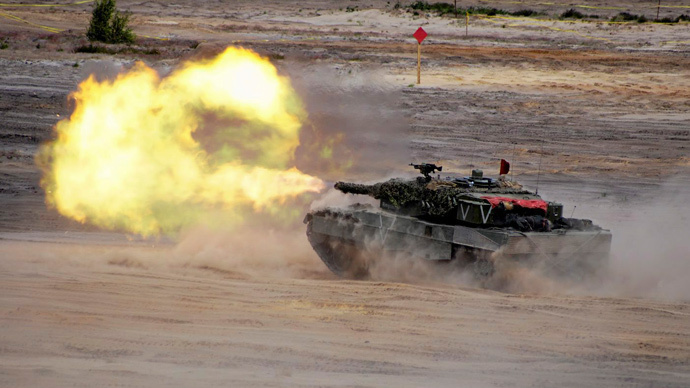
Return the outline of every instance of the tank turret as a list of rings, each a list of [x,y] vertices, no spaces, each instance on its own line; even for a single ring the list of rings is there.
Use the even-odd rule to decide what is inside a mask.
[[[475,169],[469,177],[449,177],[445,179],[433,178],[429,175],[436,171],[441,171],[442,167],[428,163],[410,164],[424,176],[413,179],[403,179],[397,178],[369,185],[345,182],[337,182],[334,187],[345,194],[367,195],[380,200],[380,208],[400,214],[418,217],[441,223],[489,226],[501,226],[511,225],[522,230],[546,229],[567,227],[568,223],[562,220],[562,205],[544,201],[536,194],[523,189],[519,184],[502,179],[485,178],[482,171]]]

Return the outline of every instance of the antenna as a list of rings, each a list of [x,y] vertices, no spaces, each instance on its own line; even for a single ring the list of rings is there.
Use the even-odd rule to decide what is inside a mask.
[[[541,148],[539,161],[538,174],[536,187],[535,194],[537,194],[538,196],[538,191],[540,179],[540,173],[543,155],[543,149],[544,141],[544,137],[542,136]]]
[[[569,218],[572,218],[574,214],[574,212],[577,206],[575,205],[572,212],[571,213],[571,217]]]
[[[473,161],[474,159],[474,155],[472,151],[470,153],[470,166],[469,164],[470,170],[474,169]],[[468,131],[468,137],[471,139],[469,140],[473,140],[472,138],[472,130]]]
[[[513,145],[513,151],[512,160],[515,165],[516,158],[515,155],[516,149],[516,142],[514,142]],[[511,180],[515,181],[514,180],[514,166],[513,168],[513,172],[509,171],[509,173],[511,176]]]

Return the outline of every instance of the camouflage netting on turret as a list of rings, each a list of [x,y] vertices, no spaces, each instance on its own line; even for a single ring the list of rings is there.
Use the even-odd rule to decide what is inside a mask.
[[[429,181],[421,177],[412,180],[398,179],[393,179],[371,185],[343,182],[337,182],[334,187],[344,193],[367,195],[380,200],[385,204],[400,209],[407,209],[418,206],[423,213],[430,216],[442,217],[455,216],[457,207],[461,200],[461,196],[468,193],[478,191],[505,194],[532,194],[524,189],[518,184],[503,180],[493,181],[493,188],[475,188],[461,185],[456,181],[433,179]]]
[[[409,205],[418,203],[422,197],[423,185],[418,184],[416,181],[412,182],[399,179],[393,179],[383,183],[374,186],[379,186],[379,195],[377,198],[388,202],[394,206],[401,208]]]
[[[447,215],[457,207],[457,203],[456,199],[458,195],[463,193],[466,191],[446,186],[437,186],[433,188],[426,188],[424,191],[423,196],[428,213],[433,216],[443,216]]]

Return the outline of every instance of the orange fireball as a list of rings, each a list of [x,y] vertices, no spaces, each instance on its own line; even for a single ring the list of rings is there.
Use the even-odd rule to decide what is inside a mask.
[[[46,191],[47,203],[67,217],[111,229],[121,229],[144,235],[172,232],[197,220],[205,214],[222,209],[238,219],[247,211],[278,213],[284,201],[302,194],[322,190],[323,182],[294,168],[294,153],[299,144],[299,133],[306,115],[301,102],[286,77],[281,76],[270,62],[251,51],[239,48],[229,48],[213,59],[187,62],[168,76],[161,78],[158,73],[141,62],[112,81],[99,81],[91,75],[70,97],[75,101],[74,113],[56,124],[57,139],[43,146],[37,159],[44,172],[42,185]]]

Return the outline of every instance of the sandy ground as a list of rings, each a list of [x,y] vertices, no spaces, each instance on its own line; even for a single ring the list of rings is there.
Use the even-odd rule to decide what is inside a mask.
[[[684,387],[690,380],[690,255],[686,241],[690,223],[690,30],[687,25],[579,23],[551,19],[573,5],[569,2],[458,2],[461,6],[486,5],[512,10],[527,8],[541,10],[552,18],[472,18],[467,37],[463,20],[407,13],[384,1],[313,1],[268,3],[182,0],[174,3],[119,1],[120,7],[133,13],[132,23],[142,49],[156,48],[161,54],[78,54],[91,9],[89,4],[54,7],[0,6],[0,41],[9,44],[0,57],[0,386],[457,386],[480,387],[521,386]],[[46,207],[34,156],[40,144],[53,136],[51,128],[72,109],[66,97],[87,75],[111,76],[141,59],[164,74],[183,59],[215,51],[231,43],[251,48],[271,58],[281,72],[289,75],[305,103],[314,127],[323,132],[345,134],[334,158],[352,158],[355,166],[346,172],[309,164],[298,156],[298,167],[324,179],[374,180],[405,173],[409,160],[439,162],[448,170],[467,171],[476,166],[493,173],[500,158],[512,160],[515,177],[547,198],[563,201],[567,214],[591,218],[615,233],[610,269],[585,284],[567,284],[531,274],[518,275],[508,292],[487,290],[465,280],[450,281],[407,274],[404,278],[356,282],[335,279],[310,249],[300,223],[293,228],[248,229],[238,235],[192,228],[181,235],[150,239],[101,230],[66,219]],[[644,1],[589,1],[582,12],[609,17],[623,10],[653,18],[657,10]],[[411,33],[421,24],[430,34],[425,43],[422,85],[414,86],[416,57]],[[661,17],[690,13],[684,1],[664,1]]]
[[[101,257],[114,254],[112,248],[6,242],[2,244],[2,376],[2,386],[360,386],[634,386],[683,386],[687,383],[690,309],[686,303],[665,303],[636,299],[515,295],[453,286],[301,279],[232,278],[229,273],[193,268],[141,268],[107,264]]]

